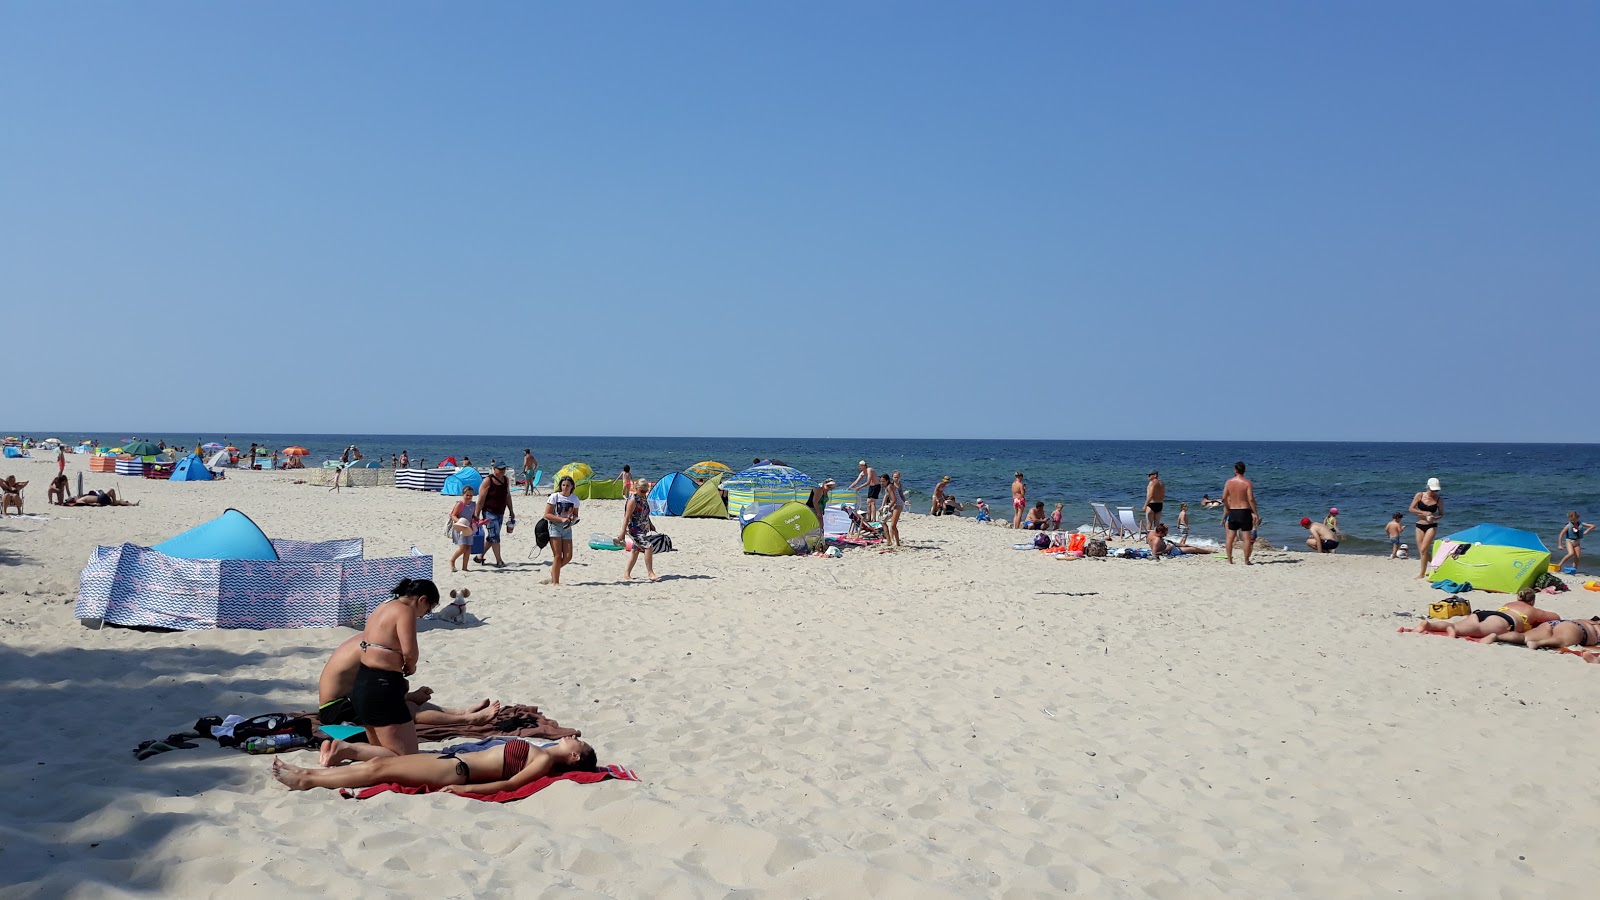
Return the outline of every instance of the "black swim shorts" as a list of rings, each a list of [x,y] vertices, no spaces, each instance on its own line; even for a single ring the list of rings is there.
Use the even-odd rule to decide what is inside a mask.
[[[323,725],[360,724],[355,715],[354,706],[349,697],[342,697],[320,706],[318,710],[318,718]]]
[[[351,699],[355,715],[364,726],[375,727],[404,724],[414,720],[405,698],[409,690],[407,679],[399,672],[370,668],[362,664],[358,668]]]
[[[1164,501],[1153,501],[1146,504],[1147,507],[1152,514],[1158,514],[1162,512],[1164,505]]]
[[[877,499],[880,497],[881,489],[881,484],[874,484],[867,487],[867,497],[870,499]]]
[[[1254,517],[1251,510],[1246,508],[1228,509],[1226,516],[1226,525],[1228,530],[1237,531],[1249,531],[1253,529],[1254,523]]]

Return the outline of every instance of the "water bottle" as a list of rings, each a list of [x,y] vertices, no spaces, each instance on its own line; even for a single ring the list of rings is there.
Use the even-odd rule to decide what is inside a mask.
[[[278,734],[247,739],[241,746],[242,751],[251,754],[270,754],[302,746],[308,742],[298,734]]]

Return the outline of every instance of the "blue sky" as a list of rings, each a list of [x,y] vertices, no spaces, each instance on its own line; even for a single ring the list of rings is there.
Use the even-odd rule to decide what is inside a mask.
[[[717,3],[682,4],[143,3],[6,4],[0,14],[0,286],[17,377],[0,409],[4,429],[127,431],[1597,441],[1591,352],[1600,301],[1600,56],[1600,6],[1592,3]]]

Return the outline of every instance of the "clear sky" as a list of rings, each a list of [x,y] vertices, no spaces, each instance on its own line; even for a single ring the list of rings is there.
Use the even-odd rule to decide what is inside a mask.
[[[922,3],[0,3],[0,293],[11,373],[0,406],[0,428],[228,432],[1593,441],[1600,267],[1600,4],[1589,2]]]

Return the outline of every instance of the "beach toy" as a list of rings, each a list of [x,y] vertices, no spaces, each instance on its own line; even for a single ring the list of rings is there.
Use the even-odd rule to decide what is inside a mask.
[[[1553,563],[1547,566],[1548,572],[1552,574],[1558,573],[1560,569],[1559,565]]]
[[[1577,574],[1576,568],[1570,566],[1560,570],[1562,574],[1571,576]]]
[[[589,547],[596,550],[619,551],[623,549],[623,546],[615,543],[610,537],[600,533],[591,533],[589,541]]]
[[[1583,585],[1586,590],[1600,592],[1600,583],[1594,580],[1590,580]]]

